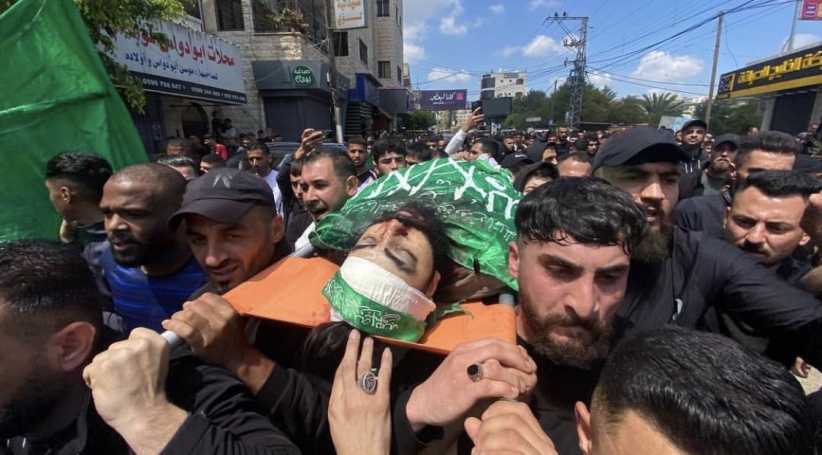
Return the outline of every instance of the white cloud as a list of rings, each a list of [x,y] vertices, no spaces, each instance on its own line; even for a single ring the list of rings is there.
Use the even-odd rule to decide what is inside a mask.
[[[537,35],[527,44],[521,48],[521,51],[524,56],[531,57],[546,57],[546,56],[559,54],[565,50],[561,43],[546,35]]]
[[[512,46],[508,45],[510,46],[505,46],[501,52],[504,58],[505,57],[509,57],[512,55],[521,51],[522,47],[518,46]]]
[[[407,22],[424,22],[430,19],[442,16],[444,11],[451,11],[454,16],[461,14],[465,10],[462,6],[461,0],[413,0],[413,2],[409,1],[404,9],[404,20]]]
[[[450,69],[437,67],[430,71],[427,77],[428,81],[435,81],[449,83],[461,83],[471,81],[471,75],[464,70],[456,71]]]
[[[662,51],[652,51],[642,57],[637,67],[631,74],[632,77],[650,81],[667,82],[673,82],[682,81],[699,74],[704,70],[704,61],[694,56],[682,55],[678,56]]]
[[[450,35],[461,36],[467,34],[467,27],[461,24],[457,24],[455,16],[449,16],[441,19],[440,22],[439,29],[440,33],[446,35]]]
[[[492,14],[496,15],[500,15],[504,13],[505,11],[505,5],[501,3],[499,4],[493,4],[489,6],[489,10]]]
[[[594,71],[588,74],[588,78],[591,84],[592,84],[596,87],[601,89],[607,86],[609,87],[613,87],[613,83],[612,76],[608,73],[601,73],[597,71]]]
[[[549,8],[556,6],[557,2],[554,0],[531,0],[529,7],[532,11],[542,7]]]
[[[471,23],[471,27],[474,28],[478,28],[485,24],[488,21],[484,18],[480,17],[478,17]]]
[[[816,44],[822,41],[822,37],[812,34],[796,34],[794,38],[794,49],[800,48],[808,46],[812,44]],[[787,45],[788,37],[783,42],[783,48],[786,49]]]
[[[425,49],[420,45],[415,44],[405,42],[407,43],[403,43],[403,48],[404,56],[407,60],[408,58],[415,59],[423,59],[425,56]]]

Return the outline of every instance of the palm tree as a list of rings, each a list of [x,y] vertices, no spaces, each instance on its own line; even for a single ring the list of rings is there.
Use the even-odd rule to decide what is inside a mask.
[[[660,93],[655,92],[650,94],[644,94],[641,101],[641,105],[649,124],[654,125],[658,124],[662,116],[680,116],[684,112],[685,104],[677,95],[668,92]]]

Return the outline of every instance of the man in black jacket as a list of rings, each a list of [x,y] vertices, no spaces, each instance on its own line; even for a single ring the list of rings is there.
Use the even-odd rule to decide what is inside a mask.
[[[699,174],[704,166],[709,160],[708,154],[703,149],[703,145],[707,131],[707,124],[703,120],[697,119],[688,121],[684,124],[680,132],[681,142],[681,146],[686,155],[685,159],[679,164],[683,175]]]
[[[257,414],[254,402],[243,385],[225,370],[204,364],[189,354],[178,352],[171,354],[165,339],[147,329],[136,329],[128,340],[115,343],[103,351],[112,340],[102,327],[100,299],[93,277],[82,257],[69,247],[43,241],[22,241],[0,244],[0,356],[4,365],[0,372],[0,454],[70,453],[74,454],[211,453],[233,454],[264,453],[299,454],[299,450],[262,416]]]
[[[732,134],[725,134],[718,137],[710,153],[710,161],[705,163],[701,172],[682,176],[680,183],[680,200],[696,196],[711,195],[718,195],[730,179],[731,167],[734,161],[740,140],[739,136]]]
[[[652,232],[637,249],[633,257],[626,296],[616,321],[616,336],[656,328],[669,323],[692,328],[706,328],[705,315],[713,308],[751,327],[758,332],[791,348],[793,355],[800,355],[811,365],[822,363],[822,339],[818,335],[822,329],[822,304],[808,294],[791,286],[743,251],[724,241],[710,238],[702,232],[684,232],[674,227],[671,216],[674,203],[678,199],[679,181],[678,162],[684,158],[674,142],[666,136],[647,128],[635,128],[608,141],[600,151],[594,163],[595,174],[630,193],[637,204],[645,210]]]
[[[795,163],[796,156],[801,150],[801,146],[790,136],[784,133],[773,131],[766,131],[747,136],[740,144],[734,162],[731,174],[731,188],[723,189],[720,194],[689,198],[677,205],[675,217],[677,226],[686,231],[704,231],[706,236],[722,239],[724,235],[723,219],[725,208],[730,205],[733,195],[733,187],[744,181],[750,174],[765,170],[791,170]]]

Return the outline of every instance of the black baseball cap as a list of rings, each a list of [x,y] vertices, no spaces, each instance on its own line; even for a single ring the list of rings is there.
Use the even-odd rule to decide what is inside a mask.
[[[176,229],[187,214],[196,214],[204,216],[220,223],[228,223],[237,221],[256,205],[274,208],[275,202],[272,189],[264,179],[247,171],[230,168],[221,168],[209,172],[191,181],[187,186],[180,209],[169,218],[168,225],[172,230]]]
[[[680,130],[681,131],[683,131],[692,126],[700,126],[705,129],[707,129],[707,123],[704,121],[700,119],[693,119],[688,121],[684,124]]]
[[[534,161],[525,155],[511,154],[504,158],[500,164],[501,168],[510,169],[520,165],[534,164]]]
[[[796,155],[795,162],[793,168],[794,171],[805,174],[816,173],[822,172],[822,161],[812,156],[803,154]]]
[[[726,133],[719,136],[714,139],[713,144],[714,150],[720,145],[724,143],[731,143],[734,147],[738,149],[741,139],[738,135],[730,133]]]
[[[619,134],[614,135],[602,144],[595,156],[592,167],[592,172],[603,166],[608,167],[658,162],[672,162],[676,163],[687,160],[688,156],[677,144],[673,136],[666,132],[651,127],[637,126]]]

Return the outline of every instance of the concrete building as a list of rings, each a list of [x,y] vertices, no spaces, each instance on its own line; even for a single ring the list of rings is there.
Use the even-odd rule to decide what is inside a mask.
[[[524,96],[527,92],[527,72],[523,71],[513,71],[507,72],[502,71],[489,73],[482,75],[480,82],[480,99],[488,99],[506,97],[514,98],[520,96]]]
[[[238,131],[253,131],[270,127],[286,141],[297,141],[303,128],[333,130],[332,86],[336,88],[337,100],[346,134],[360,134],[369,129],[380,112],[389,117],[398,114],[379,109],[380,96],[377,89],[387,84],[401,85],[402,51],[402,0],[380,0],[365,4],[366,28],[339,31],[328,37],[326,31],[326,0],[201,0],[203,22],[205,30],[237,45],[245,58],[244,73],[247,102],[244,106],[220,107],[221,115],[231,118]],[[332,75],[329,53],[334,49],[337,71]]]

